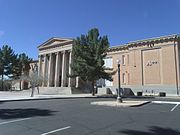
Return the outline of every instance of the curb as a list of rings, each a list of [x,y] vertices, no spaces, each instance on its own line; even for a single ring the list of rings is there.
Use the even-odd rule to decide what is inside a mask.
[[[115,97],[111,97],[107,96],[109,97],[101,96],[83,96],[85,97],[81,96],[77,97],[79,96],[75,97],[35,97],[29,98],[31,97],[27,98],[22,99],[24,98],[20,99],[8,99],[0,100],[0,102],[5,102],[20,101],[24,101],[39,100],[44,100],[59,99],[71,99],[86,98],[113,98]]]
[[[145,105],[149,103],[151,103],[151,101],[143,101],[143,103],[139,103],[132,105],[128,104],[124,104],[118,103],[118,105],[116,101],[115,100],[113,104],[105,103],[102,102],[104,101],[100,102],[102,101],[98,102],[99,101],[95,102],[92,102],[89,104],[94,105],[102,106],[113,107],[139,107]]]
[[[129,107],[138,107],[151,103],[153,101],[148,101],[141,104],[137,105],[133,105]]]
[[[96,95],[94,96],[80,96],[74,97],[76,96],[72,97],[74,96],[70,97],[32,97],[31,99],[31,97],[19,99],[18,98],[16,99],[7,99],[1,100],[0,98],[0,102],[5,102],[20,101],[24,101],[39,100],[44,100],[59,99],[71,99],[86,98],[112,98],[110,99],[115,98],[116,100],[117,96],[111,95],[113,96],[107,95]],[[122,97],[125,99],[129,99],[127,98],[134,99],[132,98],[137,99],[145,99],[143,98],[148,99],[152,99],[155,97],[138,97],[135,96],[131,97]]]

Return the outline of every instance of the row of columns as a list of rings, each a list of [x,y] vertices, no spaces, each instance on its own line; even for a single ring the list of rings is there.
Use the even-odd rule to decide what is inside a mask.
[[[70,87],[74,85],[75,85],[73,80],[74,80],[73,78],[69,78],[68,79],[67,74],[71,74],[72,71],[70,66],[72,62],[71,56],[72,54],[71,50],[64,50],[64,51],[53,53],[43,55],[39,56],[39,62],[38,73],[40,77],[41,75],[43,79],[44,77],[44,81],[42,83],[42,87]]]

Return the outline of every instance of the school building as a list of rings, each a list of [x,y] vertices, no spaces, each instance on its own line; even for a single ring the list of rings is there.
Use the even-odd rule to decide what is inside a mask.
[[[169,35],[171,36],[166,36],[141,40],[130,42],[124,45],[115,46],[110,48],[108,52],[107,58],[105,61],[105,65],[110,68],[117,69],[117,60],[120,60],[120,76],[121,84],[122,88],[131,88],[134,93],[141,91],[145,93],[157,94],[160,92],[165,92],[169,95],[179,95],[180,81],[180,74],[179,70],[180,60],[180,51],[179,53],[180,48],[179,35]],[[110,81],[105,80],[103,86],[108,87],[112,89],[117,88],[118,84],[118,72],[113,77],[113,82],[108,82]]]
[[[180,55],[180,41],[180,37],[177,35],[169,35],[171,36],[166,36],[135,41],[122,45],[110,47],[107,53],[107,56],[105,60],[105,66],[112,69],[117,70],[117,60],[120,61],[120,82],[122,88],[130,88],[135,94],[140,91],[144,93],[158,94],[160,92],[166,92],[167,95],[179,95],[180,81],[179,63]],[[71,94],[71,89],[81,86],[78,77],[73,79],[67,77],[67,73],[71,74],[72,70],[71,71],[72,55],[73,39],[51,38],[42,44],[38,47],[39,51],[39,58],[38,62],[32,64],[32,69],[34,64],[38,65],[38,72],[43,76],[48,78],[48,81],[42,83],[41,89],[42,88],[57,90],[61,93],[66,93]],[[100,79],[98,82],[98,86],[103,88],[99,88],[99,92],[104,90],[108,88],[114,92],[118,86],[118,72],[113,77],[113,81],[111,82],[107,80]]]

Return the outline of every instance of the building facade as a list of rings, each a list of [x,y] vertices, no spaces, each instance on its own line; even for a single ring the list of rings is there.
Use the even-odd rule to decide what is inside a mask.
[[[72,71],[70,66],[72,62],[72,53],[73,39],[56,38],[52,38],[50,39],[39,46],[38,47],[39,51],[38,70],[38,74],[42,76],[44,79],[45,77],[44,82],[42,82],[41,88],[50,88],[53,90],[52,88],[59,89],[59,91],[64,90],[64,94],[65,93],[67,92],[65,90],[69,91],[66,93],[71,93],[70,90],[71,89],[66,89],[64,88],[78,87],[78,78],[69,78],[68,75],[70,75]]]
[[[139,91],[146,93],[158,94],[160,92],[165,92],[169,95],[173,94],[174,95],[179,95],[180,82],[179,63],[180,58],[179,49],[180,51],[179,42],[179,35],[173,35],[171,36],[167,36],[142,40],[137,41],[128,43],[128,44],[112,47],[109,49],[107,57],[112,61],[113,68],[117,70],[117,60],[121,60],[120,70],[120,74],[121,86],[124,88],[131,88],[135,93]],[[117,72],[113,77],[112,87],[117,87],[118,83],[118,77]]]
[[[180,56],[179,51],[180,50],[179,43],[179,35],[170,35],[172,36],[167,36],[136,41],[124,45],[116,46],[109,48],[105,62],[105,66],[112,69],[117,70],[117,60],[121,60],[120,67],[120,77],[121,87],[126,88],[130,88],[135,93],[139,91],[148,92],[156,94],[160,92],[165,92],[168,94],[179,95],[180,80],[179,63]],[[41,87],[63,88],[66,87],[70,88],[74,87],[78,87],[79,83],[79,78],[69,78],[68,76],[72,71],[70,66],[72,62],[72,53],[73,39],[52,38],[47,41],[38,47],[39,51],[39,56],[38,69],[39,75],[41,75],[48,80],[43,82]],[[118,85],[118,77],[117,72],[113,77],[113,82],[106,80],[100,79],[99,84],[104,88],[109,87],[112,91],[116,89]]]

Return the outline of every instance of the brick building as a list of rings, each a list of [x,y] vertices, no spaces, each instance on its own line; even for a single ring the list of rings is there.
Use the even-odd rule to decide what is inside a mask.
[[[179,95],[180,80],[179,63],[180,56],[179,49],[180,51],[179,43],[180,39],[178,35],[169,35],[171,36],[166,36],[135,41],[123,45],[115,46],[109,48],[105,62],[105,66],[109,68],[117,69],[117,60],[121,60],[120,67],[120,74],[121,84],[122,88],[130,88],[135,93],[139,91],[146,93],[157,94],[160,92],[165,92],[169,95]],[[47,83],[42,83],[42,88],[48,88],[55,89],[61,91],[68,91],[67,93],[71,93],[68,88],[77,87],[79,82],[78,83],[78,78],[72,79],[67,77],[67,73],[71,73],[71,69],[70,65],[72,61],[71,57],[72,57],[71,53],[73,44],[72,39],[51,38],[38,47],[39,51],[39,58],[38,69],[39,73],[43,76],[47,76],[48,80]],[[101,90],[104,89],[109,88],[114,92],[118,85],[118,74],[116,73],[113,77],[113,82],[100,79],[97,85],[102,86]]]
[[[131,88],[135,93],[138,91],[143,91],[143,92],[156,94],[160,92],[165,92],[168,94],[179,95],[180,79],[179,67],[180,61],[179,63],[180,56],[179,49],[180,51],[179,42],[179,35],[171,35],[167,36],[136,41],[123,45],[111,47],[108,52],[107,58],[105,64],[117,70],[117,60],[121,61],[120,69],[120,73],[121,83],[123,88]],[[118,83],[117,72],[113,77],[114,79],[112,83],[109,83],[107,80],[104,85],[112,89],[117,87]],[[106,83],[107,82],[107,86]]]

